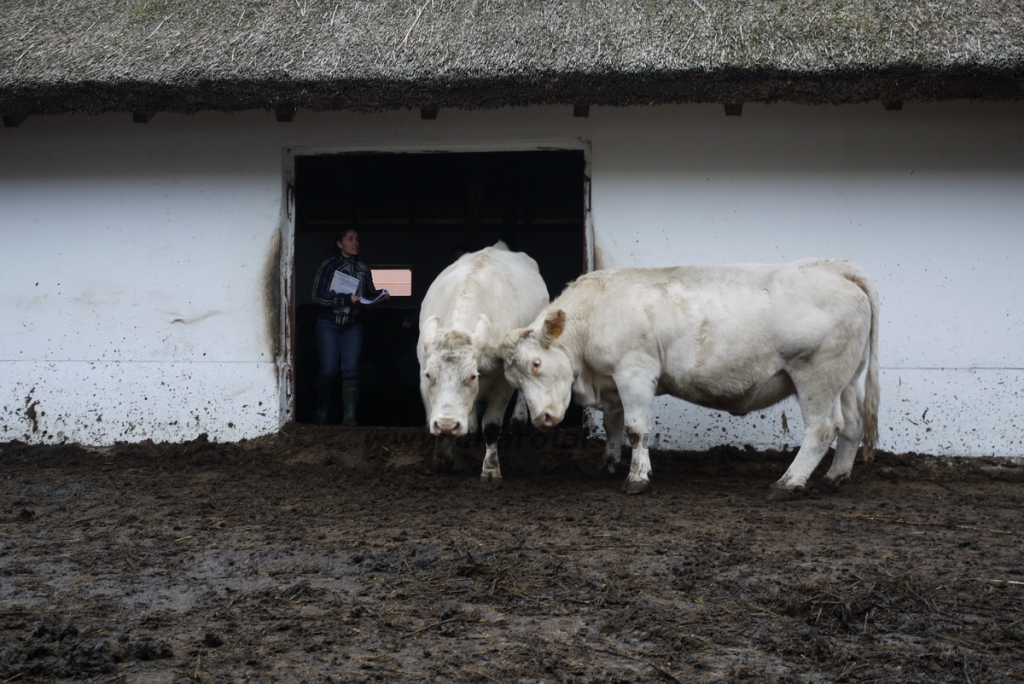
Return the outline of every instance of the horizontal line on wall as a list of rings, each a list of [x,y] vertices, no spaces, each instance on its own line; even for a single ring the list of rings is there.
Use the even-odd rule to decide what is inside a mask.
[[[96,363],[111,364],[115,363],[148,364],[277,364],[274,359],[248,361],[244,360],[219,360],[213,359],[193,360],[165,359],[159,360],[111,359],[0,359],[0,363],[31,363],[35,364],[44,363],[52,364],[57,363]],[[893,372],[908,371],[1001,371],[1024,372],[1024,367],[991,367],[987,366],[955,367],[891,367],[881,366],[879,370]]]
[[[39,364],[87,363],[94,364],[178,364],[182,365],[199,364],[216,364],[220,365],[229,364],[263,365],[263,364],[276,365],[275,360],[269,359],[264,361],[226,360],[207,359],[199,360],[137,360],[133,359],[123,360],[91,359],[0,359],[0,363]]]
[[[880,370],[893,371],[911,371],[915,370],[934,371],[1016,371],[1014,372],[1024,371],[1024,368],[1018,367],[996,367],[982,366],[960,367],[890,367],[880,366]]]

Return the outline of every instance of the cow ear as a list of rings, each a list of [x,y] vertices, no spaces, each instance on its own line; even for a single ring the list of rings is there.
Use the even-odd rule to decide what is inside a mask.
[[[429,352],[433,345],[440,322],[439,316],[432,316],[422,325],[420,333],[420,340],[423,344],[426,351]]]
[[[480,314],[475,331],[472,337],[472,341],[474,346],[478,351],[483,349],[486,345],[487,337],[490,325],[488,317],[484,314]]]
[[[566,318],[564,310],[558,309],[548,313],[544,321],[542,343],[547,347],[552,341],[560,337],[565,328]]]

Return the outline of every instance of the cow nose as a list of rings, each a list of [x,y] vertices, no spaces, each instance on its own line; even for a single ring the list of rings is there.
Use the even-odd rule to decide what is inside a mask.
[[[542,429],[552,427],[557,424],[550,412],[544,412],[542,415],[538,416],[535,422],[536,426]]]
[[[433,430],[435,435],[444,436],[459,436],[461,433],[461,422],[456,420],[446,419],[442,419],[440,420],[435,420],[433,424]]]

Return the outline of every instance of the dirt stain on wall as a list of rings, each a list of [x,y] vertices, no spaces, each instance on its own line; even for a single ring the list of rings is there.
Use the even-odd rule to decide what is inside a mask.
[[[281,295],[282,291],[281,274],[282,235],[280,230],[276,230],[273,235],[263,271],[263,289],[265,328],[271,353],[276,360],[281,352],[282,310]]]
[[[26,398],[25,416],[31,422],[31,432],[34,434],[39,432],[39,416],[36,409],[40,402],[37,398],[34,400],[31,391]]]

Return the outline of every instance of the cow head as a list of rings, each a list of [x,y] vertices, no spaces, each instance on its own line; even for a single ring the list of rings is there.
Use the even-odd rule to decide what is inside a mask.
[[[564,331],[566,323],[566,314],[562,309],[548,311],[539,329],[527,328],[511,332],[505,338],[501,350],[505,376],[508,382],[525,396],[534,425],[540,429],[552,427],[562,421],[570,402],[574,374],[569,355],[561,344],[554,344]]]
[[[420,387],[427,413],[427,425],[431,433],[441,436],[458,437],[470,431],[475,419],[474,409],[479,390],[480,366],[485,344],[489,322],[486,315],[480,314],[475,332],[471,335],[457,330],[444,330],[439,328],[439,319],[435,316],[428,319],[422,328],[420,338],[424,360],[421,368]]]

